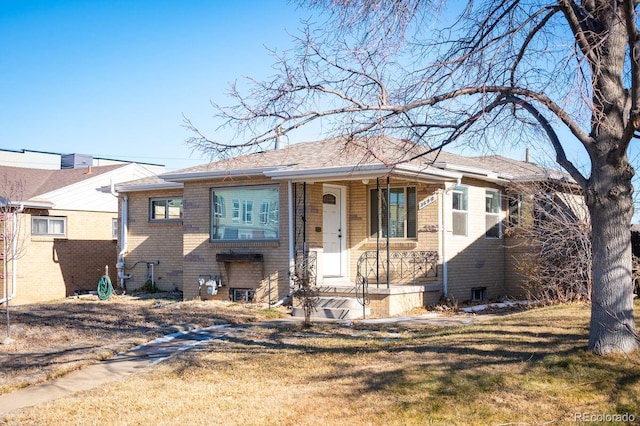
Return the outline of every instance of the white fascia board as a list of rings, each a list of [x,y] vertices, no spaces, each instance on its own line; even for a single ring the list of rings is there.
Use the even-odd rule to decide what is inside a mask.
[[[432,164],[433,166],[441,169],[462,172],[466,176],[474,177],[481,180],[498,183],[504,183],[512,179],[512,175],[504,173],[497,173],[491,170],[469,166],[451,164],[444,162],[437,162]]]
[[[401,174],[410,175],[417,178],[423,178],[432,180],[449,181],[456,181],[462,178],[463,174],[459,172],[437,169],[439,168],[427,167],[420,167],[408,164],[397,165],[394,171],[394,174]]]
[[[158,190],[183,189],[184,187],[183,183],[167,182],[162,183],[144,184],[137,185],[121,186],[115,185],[115,189],[118,193],[122,192],[123,193],[136,192]],[[103,192],[110,192],[110,187],[104,187],[100,189]]]
[[[266,171],[272,170],[280,168],[279,166],[268,167],[244,169],[216,170],[195,172],[177,173],[166,173],[157,176],[160,178],[170,182],[181,182],[211,179],[218,179],[227,177],[252,176],[259,176],[265,174]]]
[[[51,202],[47,201],[32,201],[26,200],[28,201],[12,203],[14,205],[23,205],[25,209],[26,208],[47,209],[51,209],[55,207],[55,204]]]

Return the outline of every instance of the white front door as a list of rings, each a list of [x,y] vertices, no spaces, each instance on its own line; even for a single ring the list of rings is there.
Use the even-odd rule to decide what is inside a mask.
[[[346,234],[343,222],[342,197],[344,189],[340,187],[323,185],[323,250],[322,273],[323,277],[339,277],[344,275],[344,261],[343,257],[344,241]]]

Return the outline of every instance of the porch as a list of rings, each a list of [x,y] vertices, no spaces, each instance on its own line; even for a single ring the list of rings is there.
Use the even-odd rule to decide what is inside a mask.
[[[318,253],[313,251],[303,256],[297,256],[296,268],[308,276],[317,298],[316,310],[312,313],[312,318],[350,319],[372,317],[387,317],[401,314],[414,308],[437,302],[442,292],[442,286],[438,279],[438,253],[434,251],[392,250],[369,250],[362,253],[358,260],[355,283],[347,280],[341,280],[318,283],[316,274]],[[294,306],[293,316],[303,316],[302,308]]]

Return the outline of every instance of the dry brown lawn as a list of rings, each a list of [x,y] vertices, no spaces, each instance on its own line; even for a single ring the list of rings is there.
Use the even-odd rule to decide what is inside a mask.
[[[291,323],[268,324],[253,323],[234,328],[227,336],[182,353],[125,380],[65,398],[7,417],[5,424],[61,425],[66,424],[164,425],[185,424],[258,425],[388,425],[458,424],[463,425],[549,424],[561,425],[590,420],[611,420],[610,424],[625,424],[616,420],[632,417],[635,423],[640,422],[640,356],[598,358],[585,350],[590,307],[578,304],[540,308],[501,316],[477,324],[445,327],[420,324],[315,324],[310,330]],[[212,305],[152,302],[140,310],[113,302],[114,322],[125,322],[125,311],[142,331],[124,330],[120,337],[146,340],[169,323],[169,317],[191,323],[191,317],[172,312],[190,310],[200,314],[202,321],[216,317],[226,321],[238,311],[240,323],[263,313],[236,306],[216,314]],[[166,311],[168,318],[159,319],[151,314],[155,310]],[[98,329],[109,328],[89,321]]]
[[[259,305],[245,305],[196,301],[188,302],[178,302],[179,294],[157,293],[137,297],[125,296],[113,296],[107,301],[100,301],[96,297],[72,299],[57,302],[17,306],[10,306],[10,335],[12,343],[0,346],[0,394],[53,378],[91,363],[108,358],[119,352],[161,336],[180,330],[226,323],[238,324],[279,315],[278,311],[268,312]],[[6,311],[4,305],[0,311],[0,341],[7,335]]]

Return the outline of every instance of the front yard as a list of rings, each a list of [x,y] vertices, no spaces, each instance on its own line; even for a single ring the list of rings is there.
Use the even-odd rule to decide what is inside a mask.
[[[501,316],[472,325],[450,326],[367,324],[342,325],[323,323],[306,330],[291,322],[267,327],[252,323],[223,338],[176,356],[123,381],[37,407],[4,419],[9,424],[221,424],[371,425],[386,424],[573,424],[584,420],[640,421],[640,355],[599,358],[585,351],[589,313],[589,306],[577,304],[540,308]],[[124,302],[89,303],[83,315],[74,315],[76,322],[48,323],[49,329],[66,331],[79,349],[69,353],[83,353],[84,348],[97,348],[150,340],[175,319],[175,323],[201,321],[208,326],[216,317],[225,322],[238,315],[237,323],[265,316],[264,311],[235,306],[230,309],[194,302],[152,301],[135,308]],[[38,349],[25,347],[21,359],[37,370]],[[14,380],[6,374],[6,348],[2,348],[2,371],[5,388]],[[18,314],[11,316],[20,328]],[[13,366],[21,365],[16,357]],[[112,335],[108,343],[103,336]]]

